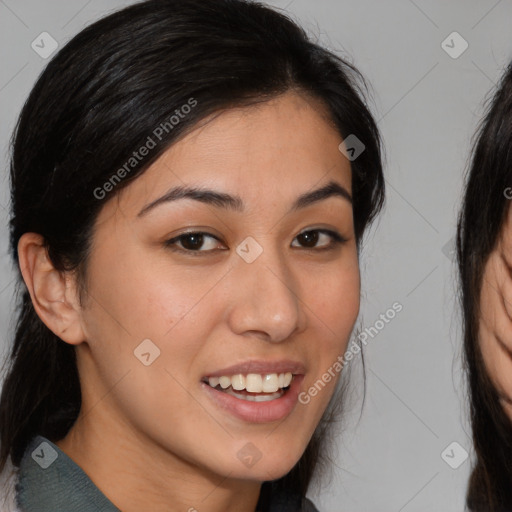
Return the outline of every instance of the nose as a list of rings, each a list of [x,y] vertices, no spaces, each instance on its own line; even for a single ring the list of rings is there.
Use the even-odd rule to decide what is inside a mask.
[[[305,328],[306,320],[304,305],[299,296],[300,288],[297,278],[281,256],[276,252],[266,248],[261,255],[252,263],[248,263],[240,258],[230,273],[230,285],[231,309],[229,315],[229,323],[232,331],[240,335],[252,335],[267,341],[277,343],[284,341]]]

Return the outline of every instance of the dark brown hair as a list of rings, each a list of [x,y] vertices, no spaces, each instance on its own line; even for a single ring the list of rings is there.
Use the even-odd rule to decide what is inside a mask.
[[[506,189],[512,185],[512,67],[509,66],[488,105],[486,114],[479,128],[466,181],[465,195],[458,223],[457,248],[460,285],[460,297],[463,316],[464,354],[469,396],[471,422],[476,459],[468,485],[467,504],[471,511],[512,511],[512,425],[499,401],[498,394],[487,373],[481,353],[478,333],[480,313],[480,296],[485,266],[491,253],[499,240],[510,203],[506,196]]]

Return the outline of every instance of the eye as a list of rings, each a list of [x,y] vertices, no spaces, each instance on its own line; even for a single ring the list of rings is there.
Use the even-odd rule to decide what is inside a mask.
[[[223,245],[217,237],[207,232],[190,232],[183,233],[165,242],[165,246],[174,251],[185,253],[195,256],[202,256],[217,250],[227,250],[224,246],[219,248],[219,245]],[[335,231],[323,229],[314,229],[301,232],[295,239],[301,244],[291,246],[308,249],[325,250],[334,249],[334,247],[347,241],[348,240]]]
[[[205,232],[188,232],[177,236],[165,242],[165,246],[172,250],[191,253],[194,252],[198,253],[209,252],[219,248],[220,240],[213,235]]]
[[[302,247],[309,249],[318,247],[321,250],[327,250],[347,241],[347,240],[336,231],[323,229],[306,230],[299,234],[296,238],[302,245]],[[292,244],[292,246],[297,247],[297,246]],[[320,241],[319,245],[316,244]]]

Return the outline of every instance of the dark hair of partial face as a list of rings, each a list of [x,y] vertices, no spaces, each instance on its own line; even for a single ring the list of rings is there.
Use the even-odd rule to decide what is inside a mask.
[[[151,0],[131,5],[88,26],[65,45],[48,64],[34,86],[22,110],[12,139],[10,248],[17,267],[17,242],[26,231],[42,234],[51,262],[60,271],[76,271],[80,286],[85,286],[86,267],[94,223],[104,202],[143,173],[166,149],[208,116],[232,108],[269,100],[289,90],[297,90],[321,102],[342,139],[353,133],[366,145],[362,154],[351,163],[354,226],[358,249],[364,232],[382,206],[384,195],[380,134],[366,103],[368,89],[360,73],[350,64],[309,39],[305,32],[286,16],[259,3],[240,0]],[[54,441],[64,437],[80,413],[81,396],[74,348],[52,333],[37,316],[18,270],[19,303],[15,337],[0,401],[0,470],[9,456],[17,466],[29,440],[38,433]],[[328,421],[324,418],[296,466],[282,479],[263,485],[261,500],[281,487],[304,495],[320,458]],[[105,185],[136,150],[148,141],[150,135],[156,147],[107,194]],[[172,115],[180,115],[179,123],[172,122]]]
[[[457,247],[460,287],[460,299],[463,316],[464,360],[467,379],[473,440],[476,458],[469,481],[467,493],[467,505],[471,511],[512,511],[512,425],[499,401],[499,396],[485,368],[479,341],[480,295],[486,262],[499,240],[509,207],[505,192],[512,184],[512,64],[503,77],[488,105],[486,114],[479,128],[466,181],[465,195],[458,223]]]

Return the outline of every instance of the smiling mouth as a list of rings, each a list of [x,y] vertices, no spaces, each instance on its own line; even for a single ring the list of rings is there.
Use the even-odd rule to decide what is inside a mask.
[[[210,377],[202,380],[207,384],[216,390],[230,395],[242,400],[257,402],[262,402],[275,400],[280,398],[287,392],[295,376],[290,372],[284,373],[256,374],[237,374],[230,376]]]

